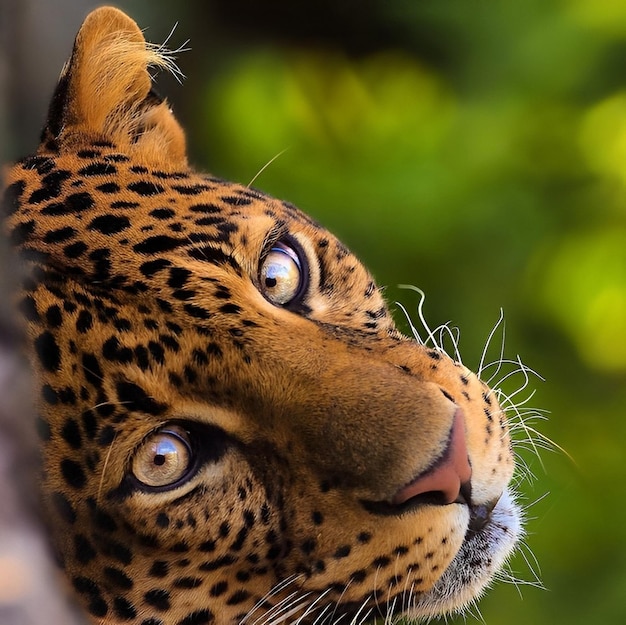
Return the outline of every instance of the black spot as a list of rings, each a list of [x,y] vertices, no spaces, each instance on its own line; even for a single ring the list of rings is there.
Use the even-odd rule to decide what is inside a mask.
[[[197,319],[208,319],[211,317],[211,313],[207,310],[201,307],[194,304],[185,304],[184,309],[187,314]]]
[[[35,220],[30,220],[23,223],[19,223],[11,230],[10,239],[11,243],[16,246],[22,245],[24,243],[28,240],[35,229]]]
[[[118,542],[111,540],[107,540],[102,542],[101,550],[104,555],[107,555],[123,564],[128,565],[132,562],[132,552],[124,545]]]
[[[32,193],[28,200],[29,204],[38,204],[57,197],[61,194],[62,188],[62,183],[71,176],[70,172],[63,170],[59,170],[57,171],[53,171],[42,178],[42,187]]]
[[[106,183],[96,186],[96,190],[102,193],[109,194],[115,194],[119,192],[120,188],[118,184],[111,182]]]
[[[356,538],[360,543],[364,545],[368,543],[372,539],[372,535],[368,532],[360,532],[357,536]]]
[[[77,561],[82,564],[87,564],[96,557],[97,553],[88,539],[81,534],[77,534],[74,536],[75,556]]]
[[[242,527],[237,534],[235,541],[231,544],[230,549],[234,551],[239,551],[243,546],[248,534],[248,527]]]
[[[57,328],[61,326],[62,322],[62,315],[61,310],[59,306],[55,304],[50,306],[46,311],[46,321],[49,327]]]
[[[180,289],[185,286],[186,283],[192,274],[190,270],[178,267],[173,267],[175,268],[170,269],[170,275],[168,281],[168,286],[174,289]]]
[[[167,514],[163,512],[158,513],[158,514],[156,518],[156,525],[162,528],[166,528],[168,527],[170,522]]]
[[[132,589],[134,584],[131,578],[130,578],[121,570],[115,567],[105,566],[103,569],[103,574],[112,584],[121,589],[128,590]]]
[[[159,178],[166,179],[183,180],[189,178],[189,174],[186,172],[167,172],[156,170],[152,171],[152,175]]]
[[[36,300],[32,296],[28,295],[23,298],[20,302],[18,307],[20,311],[27,320],[32,321],[39,321],[39,314],[37,308]]]
[[[197,195],[205,191],[211,190],[211,187],[203,184],[197,184],[190,186],[184,186],[176,185],[172,186],[172,189],[182,195]]]
[[[76,329],[78,333],[83,334],[92,328],[93,324],[93,316],[89,311],[85,310],[81,310],[76,321]]]
[[[107,425],[100,430],[97,439],[97,444],[103,447],[109,447],[115,438],[117,434],[116,429],[111,425]]]
[[[186,589],[191,589],[196,588],[202,585],[203,581],[201,578],[195,577],[182,577],[174,580],[173,585],[175,588]]]
[[[85,353],[82,357],[82,361],[83,373],[88,383],[89,383],[98,388],[102,386],[103,376],[98,360],[93,354]]]
[[[155,300],[158,306],[163,312],[168,313],[172,313],[173,311],[173,306],[166,300],[160,298],[156,298]],[[155,326],[155,328],[157,327],[159,326]]]
[[[57,371],[60,366],[61,358],[60,350],[55,338],[50,332],[46,331],[41,334],[35,339],[34,346],[42,366],[46,371]]]
[[[44,237],[44,242],[49,244],[60,243],[68,240],[75,236],[77,232],[73,227],[67,226],[59,229],[48,231]]]
[[[315,549],[317,545],[315,539],[311,538],[306,540],[305,540],[300,547],[302,551],[305,555],[310,555]]]
[[[141,181],[129,184],[128,189],[142,196],[152,196],[160,194],[164,192],[164,188],[162,186],[152,182]]]
[[[223,594],[227,591],[228,587],[228,583],[225,581],[221,581],[216,583],[211,587],[210,592],[211,596],[217,597]]]
[[[242,196],[236,195],[238,196],[222,196],[220,199],[224,202],[231,205],[238,206],[245,206],[251,204],[252,200],[249,199]]]
[[[131,620],[135,618],[137,614],[134,605],[125,598],[120,596],[114,598],[113,603],[113,607],[114,611],[118,617],[124,620]]]
[[[160,578],[166,577],[169,571],[169,563],[165,561],[161,560],[155,560],[152,565],[148,574],[153,577]]]
[[[58,397],[60,402],[67,405],[75,405],[76,401],[76,393],[70,386],[58,389]]]
[[[169,610],[170,606],[170,594],[167,590],[163,589],[152,589],[144,594],[144,598],[147,603],[152,606],[161,611]]]
[[[97,419],[92,410],[87,410],[82,413],[81,418],[82,423],[86,434],[89,439],[93,439],[97,430]]]
[[[200,564],[198,568],[200,571],[207,572],[218,570],[220,568],[233,564],[236,560],[233,556],[229,555],[225,555],[215,560],[209,561],[204,562]]]
[[[72,584],[78,593],[85,596],[89,599],[88,610],[92,615],[99,617],[104,617],[108,611],[108,606],[102,597],[97,583],[93,580],[89,578],[79,576],[72,579]]]
[[[3,209],[6,215],[12,215],[19,209],[20,203],[20,199],[24,192],[26,186],[24,181],[20,180],[8,186],[5,191],[3,201]]]
[[[146,254],[150,255],[163,252],[170,251],[188,242],[188,240],[186,239],[172,237],[165,235],[156,235],[146,239],[140,243],[133,246],[134,251],[140,254]]]
[[[93,199],[89,193],[83,192],[70,195],[66,198],[63,203],[56,203],[50,204],[42,209],[41,214],[51,216],[59,216],[71,213],[81,213],[93,207],[95,203]]]
[[[138,345],[134,350],[135,359],[136,363],[142,371],[148,370],[150,366],[148,350],[142,345]]]
[[[116,201],[111,203],[111,208],[116,209],[131,209],[136,208],[141,205],[137,202],[120,201]]]
[[[49,385],[45,384],[42,388],[42,397],[46,403],[52,405],[56,405],[58,402],[58,396],[55,390]]]
[[[93,267],[91,279],[95,282],[103,282],[109,279],[111,271],[110,250],[106,248],[99,248],[94,250],[89,254],[89,258],[93,263]]]
[[[215,541],[211,540],[207,540],[199,545],[198,550],[202,552],[211,552],[215,551],[216,545]]]
[[[74,449],[80,449],[82,442],[81,432],[78,424],[74,418],[67,418],[61,431],[62,438]]]
[[[61,461],[60,465],[62,474],[67,484],[74,488],[83,488],[86,483],[86,479],[84,471],[81,466],[81,465],[74,461],[66,458]]]
[[[189,211],[194,212],[208,214],[214,214],[223,212],[224,209],[218,205],[210,204],[197,204],[189,207]]]
[[[162,414],[167,407],[166,404],[160,403],[148,396],[144,389],[130,382],[118,382],[116,387],[119,400],[128,411],[143,412],[155,416]]]
[[[196,291],[188,289],[177,289],[172,292],[172,297],[179,300],[184,301],[188,301],[196,296]]]
[[[90,230],[99,232],[105,235],[115,234],[123,231],[130,227],[130,221],[128,217],[124,216],[118,216],[109,214],[105,214],[95,218],[88,224],[87,228]]]
[[[367,577],[367,573],[365,570],[361,569],[360,570],[354,571],[350,576],[350,581],[352,582],[359,583],[363,582],[366,578]]]
[[[251,596],[249,592],[243,589],[240,589],[231,595],[226,601],[227,605],[237,605],[244,602]]]
[[[51,498],[53,504],[57,512],[62,520],[69,524],[73,524],[76,520],[76,514],[69,500],[61,492],[54,492]]]
[[[445,390],[442,388],[440,388],[440,390],[445,397],[450,401],[454,403],[456,403],[452,396]]]
[[[175,211],[169,208],[159,208],[151,211],[149,214],[153,217],[160,220],[165,220],[170,218],[175,215]]]
[[[219,309],[220,312],[226,314],[239,314],[241,311],[241,307],[233,303],[229,303],[222,305]]]
[[[81,241],[76,242],[68,245],[63,248],[63,252],[66,258],[70,259],[74,259],[78,258],[84,254],[88,247],[85,243]]]
[[[49,157],[37,155],[33,155],[25,158],[18,163],[26,170],[35,170],[42,176],[51,172],[55,166],[55,160]]]
[[[110,361],[125,364],[132,362],[133,358],[132,348],[120,346],[118,338],[114,335],[105,341],[102,348],[102,353],[105,358]]]
[[[82,159],[93,159],[99,157],[101,154],[101,152],[96,150],[88,149],[83,149],[85,150],[80,150],[77,152],[77,156]]]
[[[196,260],[212,263],[218,265],[229,265],[239,273],[241,272],[241,269],[233,258],[225,253],[219,248],[208,246],[196,246],[187,251],[188,256]]]
[[[179,335],[181,335],[183,331],[181,326],[171,321],[167,321],[166,324],[167,328],[171,330],[174,334]]]
[[[165,352],[162,346],[158,343],[154,341],[150,341],[148,344],[148,349],[153,359],[159,364],[164,364],[165,360]]]
[[[141,272],[144,276],[149,278],[153,276],[158,272],[169,266],[173,263],[166,259],[158,259],[153,261],[148,261],[141,264],[140,269]]]
[[[203,609],[189,614],[179,621],[178,621],[176,625],[207,625],[214,620],[214,616],[212,612],[207,609]]]
[[[117,169],[112,165],[108,163],[104,162],[100,162],[96,163],[93,163],[85,167],[81,168],[78,172],[79,175],[86,176],[92,176],[113,175],[117,173]]]
[[[323,522],[323,517],[322,513],[318,511],[314,511],[312,514],[312,520],[315,525],[321,525]]]
[[[337,549],[334,554],[334,558],[339,559],[345,558],[349,555],[351,551],[351,547],[348,545],[343,545],[338,548]]]
[[[225,224],[225,218],[221,216],[213,215],[211,216],[207,216],[199,218],[194,220],[194,224],[198,226],[214,226],[218,224]]]

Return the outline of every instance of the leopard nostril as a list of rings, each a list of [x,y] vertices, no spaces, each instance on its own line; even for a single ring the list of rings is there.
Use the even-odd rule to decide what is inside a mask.
[[[392,499],[392,504],[399,505],[417,497],[427,499],[432,503],[439,503],[443,505],[454,503],[470,503],[471,497],[470,481],[472,472],[468,456],[465,431],[465,421],[463,411],[457,408],[451,429],[447,446],[441,457],[430,467],[410,483],[399,490]]]

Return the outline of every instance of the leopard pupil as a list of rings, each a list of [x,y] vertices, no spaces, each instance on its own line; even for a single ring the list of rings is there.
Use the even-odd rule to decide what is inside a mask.
[[[166,460],[165,455],[161,454],[156,454],[153,461],[155,465],[160,466],[164,465]]]
[[[275,287],[277,284],[277,278],[267,277],[265,281],[266,286],[270,288]]]

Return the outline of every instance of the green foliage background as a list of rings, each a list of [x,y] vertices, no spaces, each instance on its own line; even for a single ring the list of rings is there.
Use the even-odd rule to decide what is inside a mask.
[[[188,130],[193,158],[198,166],[294,202],[336,233],[366,262],[393,301],[415,310],[418,296],[395,286],[406,282],[420,287],[427,294],[425,313],[432,327],[450,321],[461,329],[460,350],[465,364],[475,368],[501,307],[506,317],[506,355],[521,359],[544,377],[530,403],[551,413],[537,428],[566,451],[542,451],[538,457],[524,444],[519,453],[535,478],[522,483],[529,516],[527,546],[511,564],[521,584],[498,584],[479,605],[486,625],[626,623],[626,262],[626,3],[622,0],[375,0],[333,2],[119,2],[133,14],[153,41],[163,40],[175,20],[181,22],[171,44],[175,45],[191,33],[192,51],[179,56],[180,68],[189,76],[183,89],[170,81],[164,87]],[[523,584],[537,574],[546,590]]]
[[[547,590],[523,584],[499,584],[479,606],[486,624],[626,623],[626,4],[622,0],[396,0],[350,4],[342,33],[332,39],[317,38],[314,26],[298,41],[297,9],[283,19],[292,19],[296,33],[277,31],[263,37],[264,24],[271,21],[271,2],[256,32],[199,5],[188,9],[195,21],[204,10],[209,34],[199,41],[192,38],[192,68],[181,55],[179,64],[189,76],[181,104],[196,162],[216,173],[255,186],[297,204],[337,234],[368,264],[391,301],[401,300],[411,310],[418,298],[411,292],[398,290],[398,283],[416,284],[427,293],[426,316],[433,326],[450,321],[461,329],[460,349],[465,364],[477,366],[484,344],[502,306],[506,318],[506,355],[520,355],[546,382],[531,381],[538,388],[531,405],[550,411],[549,420],[537,426],[567,452],[520,453],[536,478],[522,485],[528,506],[528,545],[511,565],[520,580],[534,581],[527,559]],[[370,49],[352,51],[344,42],[356,36],[350,25],[387,36]],[[340,20],[346,16],[323,4],[303,10],[302,20]],[[163,12],[171,20],[180,16],[169,7]]]

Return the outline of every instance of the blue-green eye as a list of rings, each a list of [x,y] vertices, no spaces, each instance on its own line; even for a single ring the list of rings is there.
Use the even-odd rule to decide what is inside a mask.
[[[304,279],[301,263],[297,253],[289,246],[279,241],[271,249],[262,261],[259,274],[260,288],[263,295],[273,304],[280,306],[288,304],[300,294]]]

